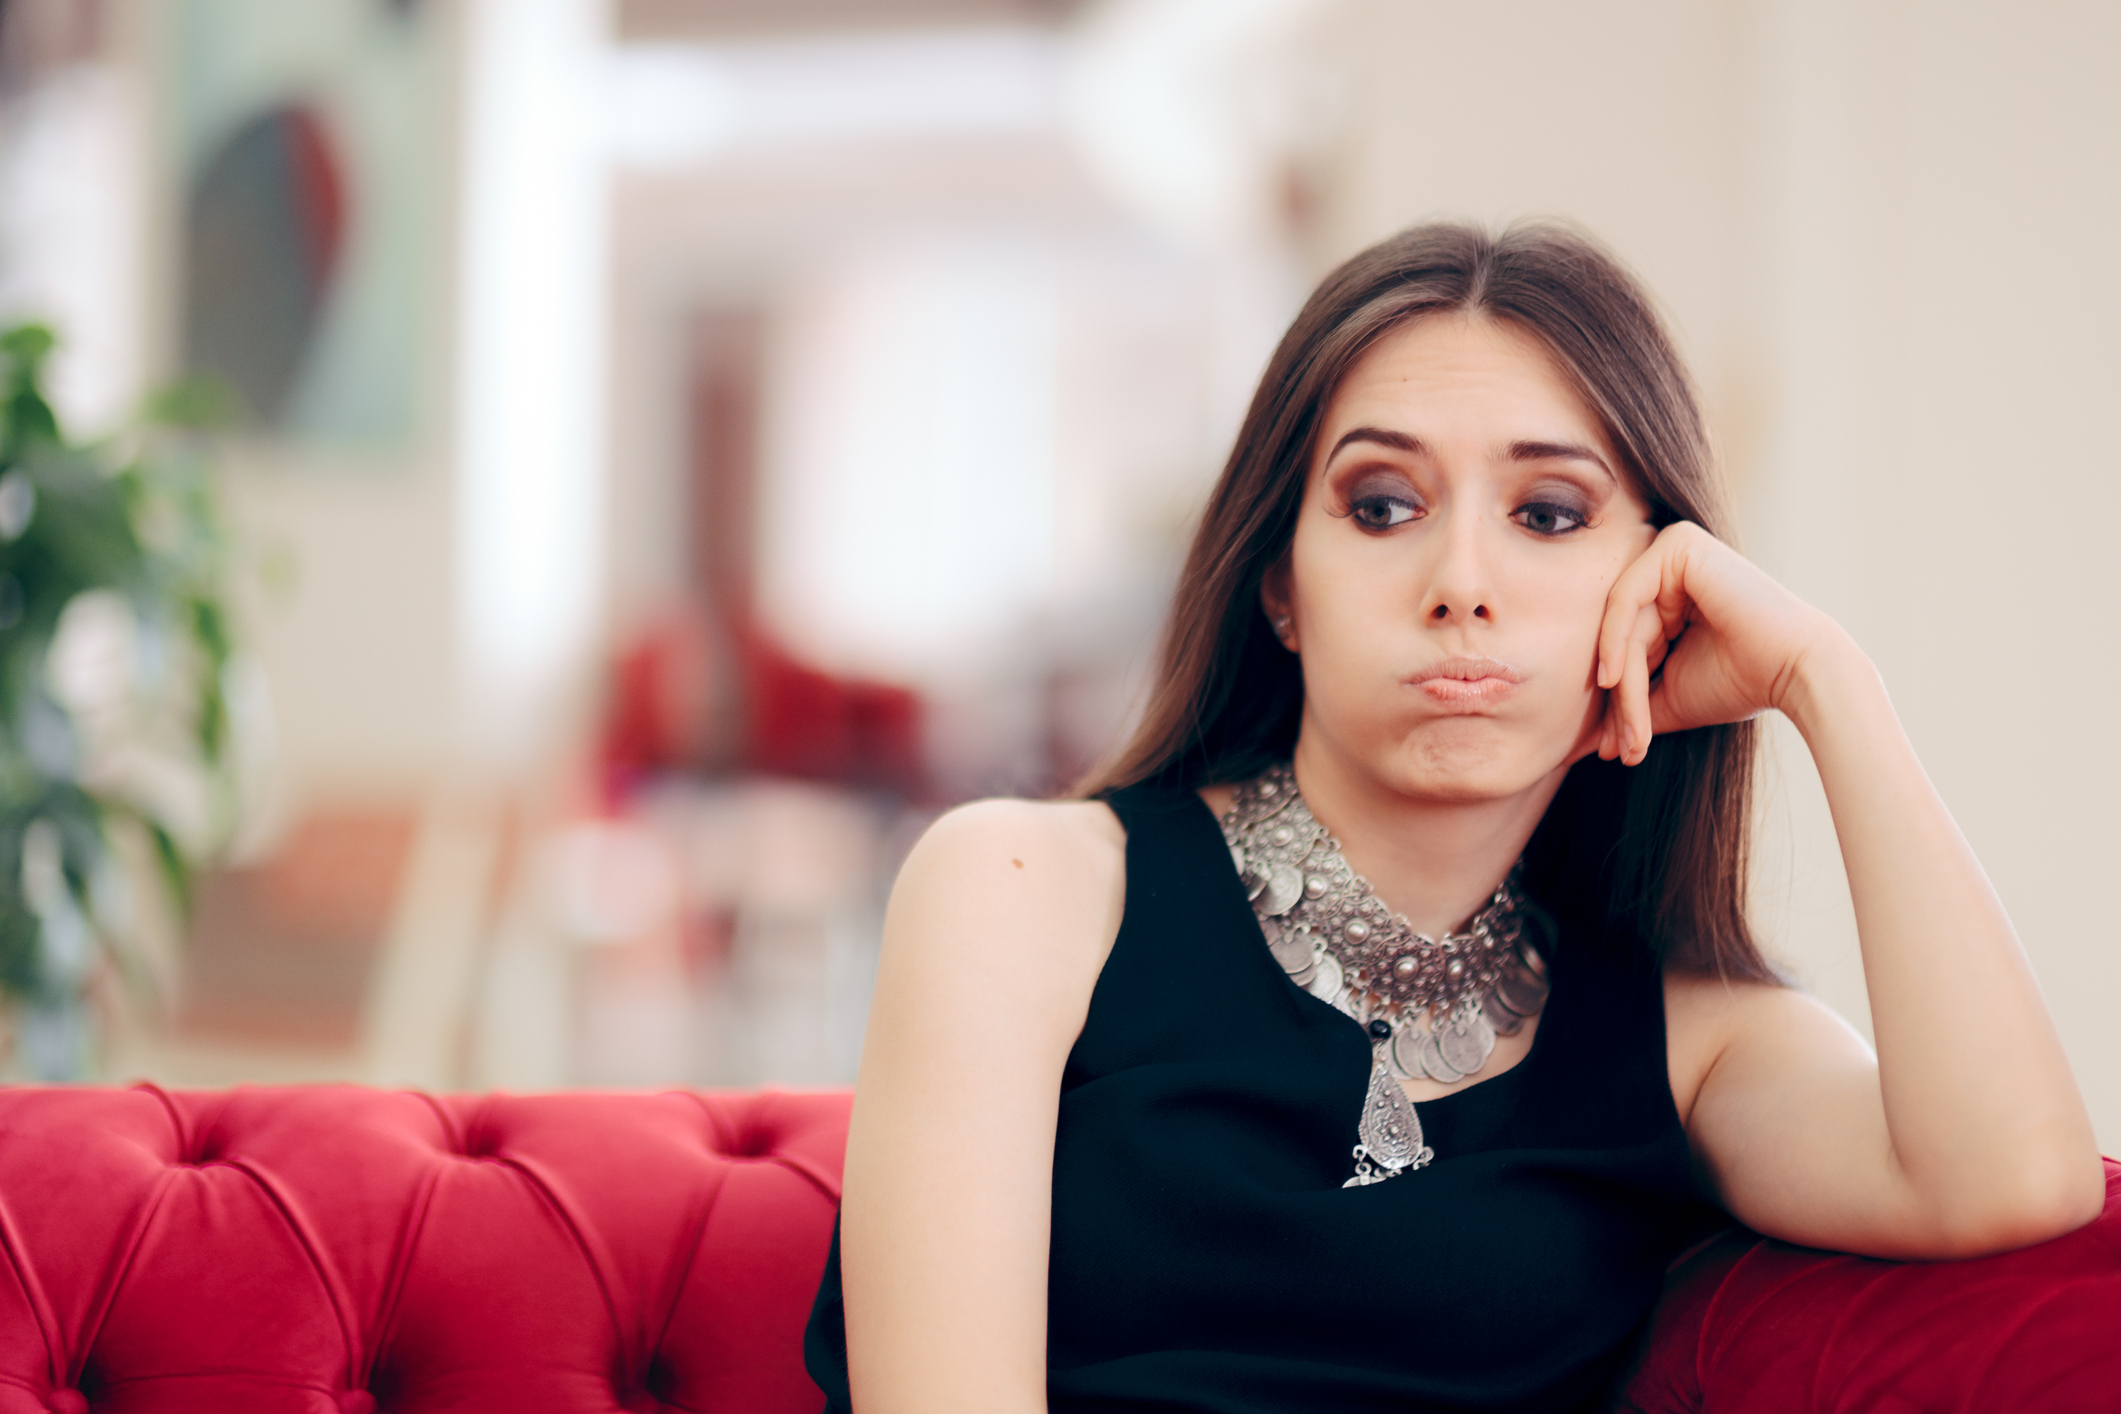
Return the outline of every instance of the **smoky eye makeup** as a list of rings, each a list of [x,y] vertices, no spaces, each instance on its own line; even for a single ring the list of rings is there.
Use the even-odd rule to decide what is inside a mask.
[[[1349,519],[1365,530],[1379,533],[1417,518],[1426,512],[1425,501],[1403,473],[1370,466],[1331,478],[1328,485],[1330,513],[1339,518]]]
[[[1577,507],[1562,501],[1533,499],[1520,505],[1513,513],[1513,519],[1534,533],[1547,538],[1556,538],[1586,527],[1590,523],[1587,515]]]
[[[1527,528],[1546,535],[1560,534],[1595,523],[1611,498],[1611,485],[1600,481],[1588,485],[1576,478],[1549,474],[1538,477],[1512,497],[1511,517]]]

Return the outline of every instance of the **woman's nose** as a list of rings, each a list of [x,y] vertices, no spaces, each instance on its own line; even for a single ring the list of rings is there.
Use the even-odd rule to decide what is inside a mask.
[[[1425,587],[1422,609],[1424,620],[1437,625],[1492,619],[1492,586],[1480,517],[1467,515],[1449,516],[1436,543],[1437,558]]]

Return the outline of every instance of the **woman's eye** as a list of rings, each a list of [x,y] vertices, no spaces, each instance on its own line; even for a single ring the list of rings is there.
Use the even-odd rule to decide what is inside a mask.
[[[1417,503],[1407,497],[1376,493],[1355,497],[1350,506],[1350,514],[1364,528],[1372,530],[1385,530],[1414,519],[1419,513],[1420,509]]]
[[[1559,503],[1542,501],[1530,503],[1520,507],[1513,513],[1515,518],[1528,529],[1543,536],[1558,536],[1579,528],[1587,523],[1587,515],[1577,508]]]

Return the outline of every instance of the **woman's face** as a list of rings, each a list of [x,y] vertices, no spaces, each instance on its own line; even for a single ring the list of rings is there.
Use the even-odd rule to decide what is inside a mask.
[[[1654,537],[1646,504],[1628,483],[1601,427],[1536,341],[1509,325],[1479,316],[1441,315],[1419,320],[1378,343],[1347,375],[1330,402],[1312,457],[1305,495],[1289,555],[1267,578],[1262,598],[1270,618],[1289,620],[1281,635],[1300,652],[1305,689],[1300,759],[1327,752],[1337,773],[1354,772],[1406,796],[1455,801],[1502,799],[1551,782],[1591,747],[1604,696],[1594,684],[1597,633],[1609,588]]]

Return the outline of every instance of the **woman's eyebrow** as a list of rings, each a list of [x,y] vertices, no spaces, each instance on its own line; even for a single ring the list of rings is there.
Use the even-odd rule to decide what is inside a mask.
[[[1604,458],[1593,449],[1581,444],[1522,440],[1511,443],[1507,450],[1508,458],[1513,461],[1572,460],[1589,462],[1617,484],[1618,479]]]
[[[1342,449],[1354,442],[1371,442],[1411,454],[1426,454],[1429,450],[1426,444],[1412,435],[1389,429],[1370,426],[1358,426],[1345,433],[1335,442],[1326,460],[1329,464]]]
[[[1584,444],[1536,440],[1518,440],[1508,445],[1506,456],[1513,461],[1574,460],[1588,462],[1617,483],[1618,479],[1605,459],[1594,449]],[[1336,441],[1326,459],[1328,464],[1348,445],[1359,442],[1369,442],[1414,455],[1427,455],[1431,449],[1420,438],[1393,429],[1364,425],[1349,430]]]

